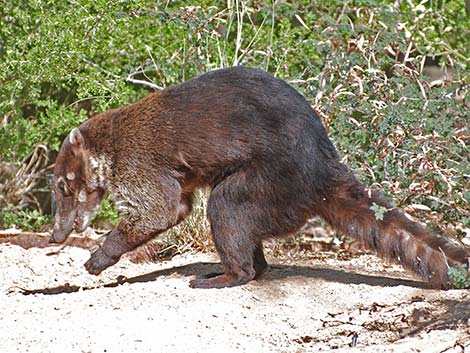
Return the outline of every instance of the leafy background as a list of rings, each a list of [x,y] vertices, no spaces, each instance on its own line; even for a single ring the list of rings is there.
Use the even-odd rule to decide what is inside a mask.
[[[38,229],[51,222],[49,192],[46,179],[60,144],[67,132],[94,113],[135,101],[154,90],[178,83],[197,74],[218,68],[236,65],[260,67],[288,81],[302,92],[320,114],[344,160],[365,183],[381,190],[409,213],[445,234],[462,238],[470,230],[470,122],[468,94],[470,47],[470,0],[438,1],[322,1],[154,1],[22,0],[0,2],[0,228]],[[199,197],[195,215],[173,232],[181,243],[202,247],[206,246],[207,223],[204,219],[204,195]],[[108,199],[96,219],[96,224],[115,223],[118,219]]]

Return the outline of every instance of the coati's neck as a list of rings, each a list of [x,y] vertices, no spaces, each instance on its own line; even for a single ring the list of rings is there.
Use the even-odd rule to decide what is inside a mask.
[[[117,111],[112,110],[97,115],[91,118],[80,126],[80,130],[84,138],[85,142],[86,155],[89,163],[88,166],[90,168],[87,181],[92,187],[98,187],[106,189],[112,173],[112,161],[114,160],[115,148],[113,140],[113,117]]]

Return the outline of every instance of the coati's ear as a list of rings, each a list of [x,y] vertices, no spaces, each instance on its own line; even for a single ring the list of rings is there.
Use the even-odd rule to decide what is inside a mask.
[[[83,149],[85,144],[84,139],[79,129],[77,128],[73,128],[69,135],[69,143],[76,149]]]
[[[85,149],[85,143],[84,138],[78,127],[71,130],[71,131],[68,137],[68,141],[71,147],[71,152],[77,159],[76,161],[80,160],[81,166],[83,166],[83,172],[86,176],[88,169],[89,165],[88,160],[88,153]]]

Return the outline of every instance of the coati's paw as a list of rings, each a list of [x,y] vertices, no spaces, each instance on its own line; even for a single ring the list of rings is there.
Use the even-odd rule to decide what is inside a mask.
[[[222,288],[214,286],[214,284],[206,278],[201,278],[199,279],[195,279],[190,281],[189,286],[192,288]]]
[[[100,248],[91,254],[90,259],[85,263],[85,267],[87,271],[91,274],[98,275],[104,270],[109,267],[117,263],[120,259],[111,258],[110,256],[106,255],[102,248]]]
[[[214,276],[216,277],[195,279],[190,281],[190,288],[217,288],[232,287],[245,284],[249,282],[253,278],[245,277],[239,277],[232,275],[223,274]]]

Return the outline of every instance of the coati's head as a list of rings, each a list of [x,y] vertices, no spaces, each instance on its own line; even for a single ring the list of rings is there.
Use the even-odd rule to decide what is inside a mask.
[[[89,225],[93,215],[105,193],[104,187],[103,183],[98,183],[97,169],[93,165],[96,161],[85,147],[85,142],[83,136],[78,128],[74,128],[69,135],[64,141],[56,160],[54,170],[54,191],[57,206],[54,226],[51,241],[60,243],[66,240],[74,228],[78,232],[84,231]]]

